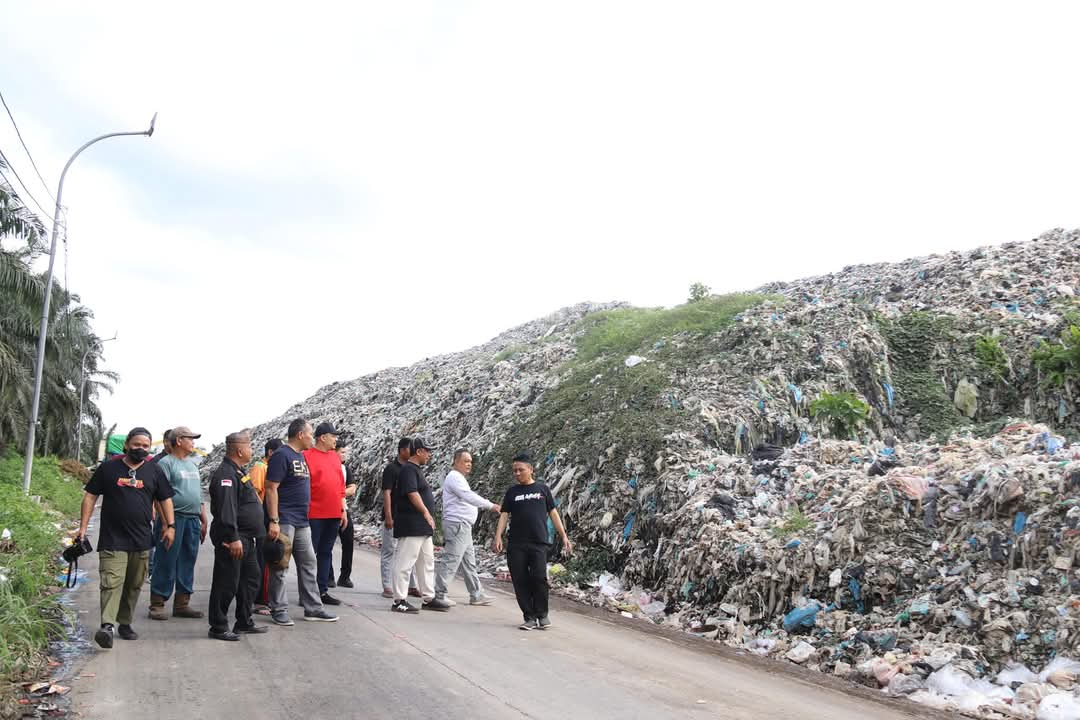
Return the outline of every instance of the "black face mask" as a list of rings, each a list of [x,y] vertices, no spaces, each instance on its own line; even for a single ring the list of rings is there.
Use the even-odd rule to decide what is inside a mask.
[[[127,451],[127,457],[134,463],[140,463],[146,460],[149,455],[149,451],[143,448],[132,448]]]

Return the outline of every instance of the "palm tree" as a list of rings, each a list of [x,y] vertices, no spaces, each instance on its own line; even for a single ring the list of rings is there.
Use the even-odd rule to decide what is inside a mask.
[[[44,276],[33,272],[32,261],[43,251],[45,226],[23,203],[13,188],[0,178],[0,448],[21,440],[26,434],[31,398],[31,384],[45,283]],[[51,331],[46,343],[46,358],[39,415],[38,451],[88,459],[93,455],[75,447],[75,434],[79,421],[79,392],[83,393],[84,414],[91,422],[90,438],[102,433],[101,414],[94,401],[101,390],[111,391],[118,376],[100,368],[101,340],[91,330],[92,311],[80,304],[79,297],[54,284],[50,313]],[[82,383],[84,354],[86,383]]]

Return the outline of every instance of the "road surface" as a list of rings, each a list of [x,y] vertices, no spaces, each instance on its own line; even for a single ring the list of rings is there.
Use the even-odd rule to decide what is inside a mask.
[[[390,601],[381,597],[377,554],[358,547],[353,578],[357,588],[332,591],[346,603],[336,609],[341,619],[336,623],[302,622],[302,608],[291,606],[294,628],[271,626],[270,632],[231,643],[208,639],[206,620],[150,621],[146,616],[150,590],[144,588],[134,626],[141,636],[131,643],[118,639],[112,650],[94,649],[70,669],[71,701],[84,718],[125,718],[254,720],[389,717],[406,718],[615,718],[619,720],[677,718],[880,720],[940,716],[910,703],[878,698],[878,694],[781,664],[737,657],[732,650],[676,633],[641,631],[647,625],[555,600],[550,631],[523,632],[515,626],[521,619],[513,597],[500,582],[491,585],[496,604],[485,608],[459,605],[446,613],[430,612],[405,616],[389,613]],[[86,638],[99,624],[96,554],[85,563],[87,578],[73,594]],[[211,581],[212,551],[207,543],[200,552],[193,605],[205,611]],[[457,600],[468,597],[460,581],[450,591]],[[290,575],[291,602],[296,603],[295,577]]]

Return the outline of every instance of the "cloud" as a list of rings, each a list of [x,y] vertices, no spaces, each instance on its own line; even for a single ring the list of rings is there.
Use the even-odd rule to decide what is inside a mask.
[[[86,152],[69,176],[70,282],[96,312],[98,332],[122,337],[107,348],[108,363],[124,376],[117,395],[102,402],[119,423],[186,423],[217,435],[278,413],[320,385],[484,341],[503,329],[583,299],[669,304],[681,301],[694,280],[728,291],[869,262],[1031,237],[1052,226],[1077,226],[1079,138],[1073,127],[1080,100],[1071,92],[1076,6],[1049,2],[1023,12],[998,3],[907,4],[903,11],[864,3],[546,3],[427,3],[399,4],[193,3],[181,11],[132,3],[89,5],[20,4],[4,20],[19,29],[0,50],[0,67],[20,69],[3,87],[42,169],[53,183],[71,150],[96,133],[144,126],[153,111],[161,112],[155,137],[111,140]],[[2,148],[13,147],[9,128],[1,129]]]

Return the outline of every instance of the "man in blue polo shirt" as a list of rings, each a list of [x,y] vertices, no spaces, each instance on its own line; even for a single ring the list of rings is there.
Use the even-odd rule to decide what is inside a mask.
[[[304,608],[304,619],[308,621],[336,622],[337,616],[326,612],[321,601],[316,575],[317,558],[312,542],[308,516],[311,494],[310,473],[302,452],[314,446],[314,434],[311,426],[305,419],[297,418],[288,427],[286,443],[271,455],[267,468],[265,492],[265,505],[269,520],[267,538],[272,542],[282,533],[291,539],[293,559],[296,563],[300,601]],[[269,586],[271,618],[277,625],[290,626],[294,624],[289,615],[285,581],[286,570],[274,569],[271,573]]]

